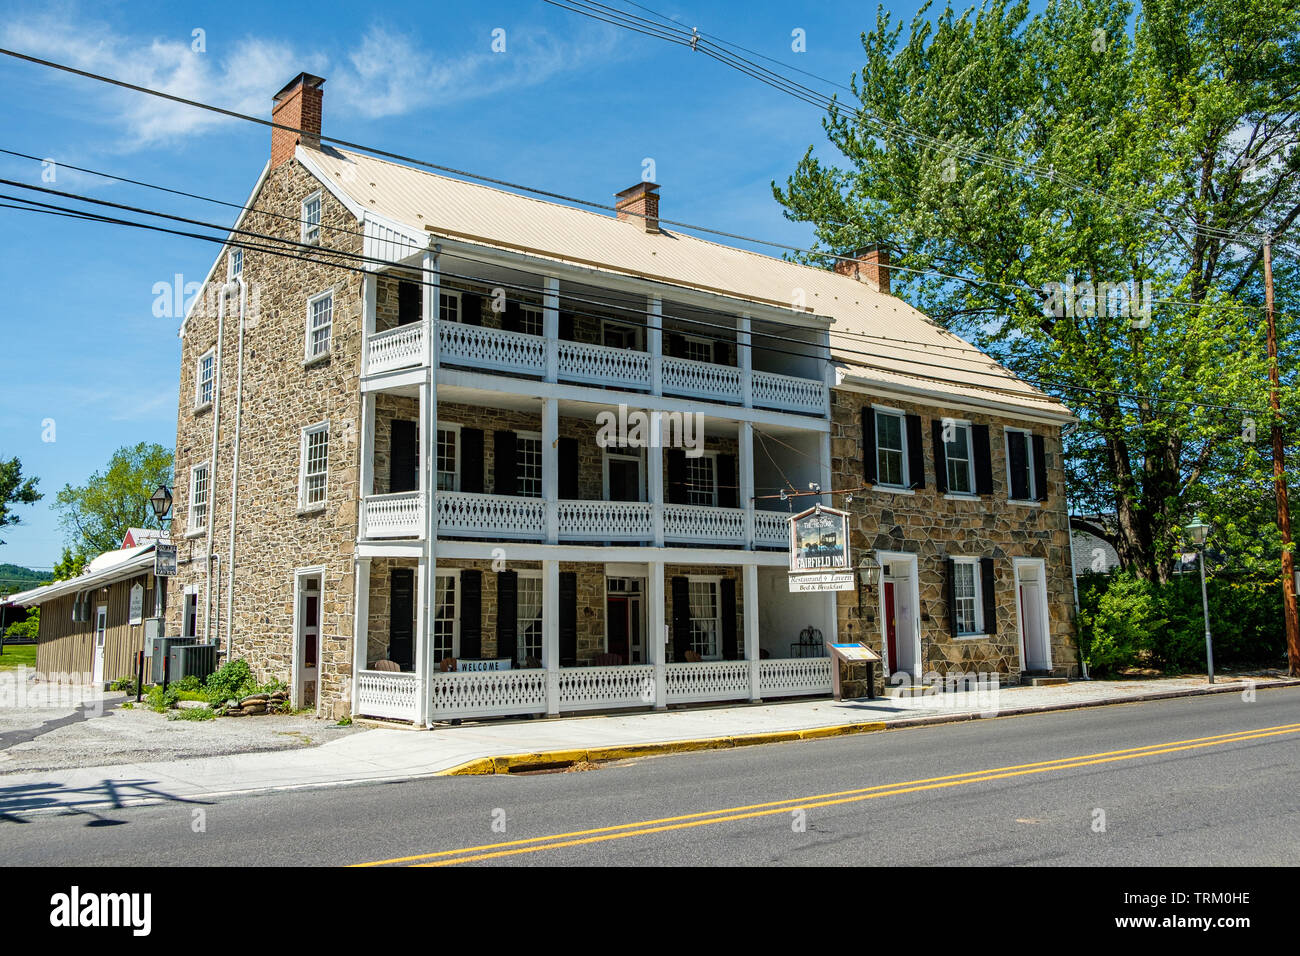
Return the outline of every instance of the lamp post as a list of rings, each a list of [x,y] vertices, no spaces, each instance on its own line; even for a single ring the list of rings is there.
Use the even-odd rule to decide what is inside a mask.
[[[162,531],[162,525],[172,507],[173,497],[171,490],[165,485],[160,485],[149,500]]]
[[[1204,546],[1209,534],[1212,530],[1212,526],[1197,519],[1184,529],[1192,542],[1196,546],[1198,554],[1204,619],[1208,678],[1210,684],[1214,683],[1212,640],[1208,614],[1208,603],[1205,578],[1204,557]]]

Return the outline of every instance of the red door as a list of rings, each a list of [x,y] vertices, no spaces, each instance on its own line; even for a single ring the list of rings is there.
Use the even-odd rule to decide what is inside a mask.
[[[888,661],[888,666],[891,672],[898,670],[898,660],[896,644],[896,623],[894,597],[894,583],[885,581],[884,588],[884,598],[886,622]]]

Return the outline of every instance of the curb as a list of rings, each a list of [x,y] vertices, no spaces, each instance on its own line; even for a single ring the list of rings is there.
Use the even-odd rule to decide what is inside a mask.
[[[799,731],[782,731],[594,748],[530,752],[479,758],[436,772],[432,776],[487,775],[558,769],[584,762],[592,763],[642,757],[734,748],[774,743],[821,739],[881,731],[1072,710],[1095,707],[1178,698],[1242,692],[1248,682],[1236,681],[1229,684],[1146,693],[1120,699],[1110,698],[1004,709],[995,713],[965,712],[817,727]],[[1300,679],[1285,679],[1253,684],[1255,690],[1300,686]]]

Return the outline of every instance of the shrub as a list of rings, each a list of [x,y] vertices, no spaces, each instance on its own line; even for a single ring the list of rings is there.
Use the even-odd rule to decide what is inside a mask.
[[[175,682],[175,686],[181,691],[190,692],[200,692],[203,688],[203,683],[196,675],[188,674],[185,677]]]
[[[124,677],[116,680],[109,686],[112,691],[124,692],[130,695],[134,695],[137,691],[137,679],[134,677]]]
[[[241,659],[229,660],[208,677],[205,687],[208,700],[218,704],[232,698],[237,699],[255,691],[244,689],[254,686],[253,676],[247,663]]]
[[[212,709],[206,708],[189,708],[172,711],[167,714],[167,720],[202,721],[215,719],[216,715]]]
[[[148,706],[153,710],[160,713],[173,709],[178,701],[178,696],[175,687],[171,685],[164,691],[161,685],[154,685],[149,690],[145,697]]]

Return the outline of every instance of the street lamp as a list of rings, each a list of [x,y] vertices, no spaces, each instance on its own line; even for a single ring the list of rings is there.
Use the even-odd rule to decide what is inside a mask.
[[[171,490],[165,485],[160,485],[149,500],[160,526],[172,507],[173,497]]]
[[[867,553],[862,556],[857,569],[861,585],[868,590],[874,587],[880,571],[880,565],[871,554]]]
[[[1197,549],[1198,554],[1205,629],[1205,638],[1207,662],[1208,682],[1213,685],[1214,679],[1212,640],[1208,614],[1208,603],[1205,579],[1204,556],[1204,546],[1213,526],[1198,519],[1184,528],[1191,541]]]

